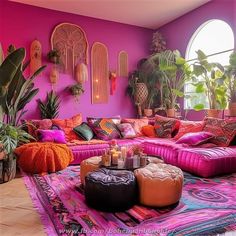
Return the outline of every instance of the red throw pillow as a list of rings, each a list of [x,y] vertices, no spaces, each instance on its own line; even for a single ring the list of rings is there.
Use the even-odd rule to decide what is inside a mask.
[[[215,136],[216,137],[212,139],[211,142],[219,146],[225,147],[228,146],[235,136],[236,132],[236,122],[235,120],[225,119],[212,118],[208,117],[209,118],[205,118],[205,125],[203,129],[205,131],[213,133]]]
[[[156,135],[155,129],[153,125],[146,125],[148,126],[143,126],[142,128],[142,132],[145,136],[153,138],[157,136]]]
[[[73,128],[74,128],[82,123],[82,115],[80,114],[78,114],[69,119],[54,119],[52,120],[52,124],[57,126],[65,132],[66,141],[78,140],[78,136],[76,134],[73,130]]]
[[[180,121],[176,119],[167,117],[164,117],[157,115],[155,117],[155,122],[154,126],[156,133],[157,137],[164,138],[171,138],[174,132],[178,130],[180,125]]]
[[[204,125],[204,121],[181,121],[180,124],[179,130],[177,134],[174,138],[176,140],[177,140],[183,136],[184,135],[191,132],[192,133],[199,132],[203,130]]]

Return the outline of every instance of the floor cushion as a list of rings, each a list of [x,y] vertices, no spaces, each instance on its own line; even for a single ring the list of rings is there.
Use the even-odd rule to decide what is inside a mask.
[[[32,173],[36,173],[55,172],[63,169],[67,167],[73,159],[73,155],[71,151],[65,144],[47,143],[41,143],[36,142],[32,143],[25,144],[15,149],[15,153],[17,154],[18,158],[18,163],[21,168],[26,172]]]
[[[157,207],[162,207],[174,204],[178,202],[181,197],[182,192],[183,180],[183,175],[182,171],[178,168],[174,166],[160,163],[156,164],[151,162],[150,164],[143,168],[138,169],[134,171],[135,176],[137,180],[139,192],[139,202],[144,205],[148,206]]]
[[[96,209],[103,211],[123,211],[128,209],[132,207],[136,203],[137,195],[137,191],[136,180],[134,176],[133,172],[124,170],[111,170],[104,168],[102,168],[95,171],[88,173],[85,178],[85,198],[88,205]]]

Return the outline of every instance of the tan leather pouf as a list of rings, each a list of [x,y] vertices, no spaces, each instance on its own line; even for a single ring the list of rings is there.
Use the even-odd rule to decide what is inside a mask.
[[[182,192],[183,180],[183,175],[182,170],[174,166],[160,163],[156,164],[157,163],[151,163],[143,168],[137,169],[134,173],[138,183],[139,191],[139,200],[141,204],[148,206],[157,207],[161,207],[170,205],[178,202],[181,197]]]
[[[100,156],[95,156],[93,157],[92,157],[82,161],[80,164],[80,177],[82,185],[86,184],[85,183],[85,177],[87,174],[89,172],[99,169],[101,160],[102,160]]]

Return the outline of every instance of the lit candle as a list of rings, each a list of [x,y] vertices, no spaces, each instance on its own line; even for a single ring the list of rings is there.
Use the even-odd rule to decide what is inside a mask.
[[[122,148],[121,146],[121,158],[124,160],[126,158],[127,152],[127,148],[123,146]]]
[[[118,163],[119,154],[115,152],[115,153],[112,154],[112,163],[113,165],[117,165]]]

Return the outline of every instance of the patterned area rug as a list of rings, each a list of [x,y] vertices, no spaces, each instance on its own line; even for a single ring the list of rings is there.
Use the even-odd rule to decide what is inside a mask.
[[[49,236],[60,235],[158,235],[202,235],[206,236],[210,235],[214,235],[228,231],[236,230],[236,174],[212,179],[205,179],[196,177],[189,174],[185,174],[185,181],[182,198],[176,206],[165,208],[149,208],[137,205],[125,212],[111,213],[107,213],[99,212],[88,207],[85,202],[83,191],[80,187],[80,170],[78,166],[71,166],[64,170],[59,172],[43,176],[38,175],[30,176],[24,175],[25,183],[29,191],[35,207],[37,208],[42,220],[45,229]]]

